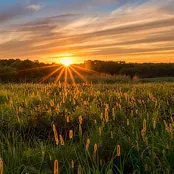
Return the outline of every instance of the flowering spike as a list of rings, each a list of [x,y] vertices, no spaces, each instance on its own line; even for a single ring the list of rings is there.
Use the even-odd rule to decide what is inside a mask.
[[[57,130],[55,124],[52,125],[53,128],[54,136],[56,144],[57,146],[59,143],[59,142]]]
[[[58,160],[55,160],[54,163],[54,174],[58,174],[59,170],[58,172],[59,169]]]
[[[120,145],[117,145],[117,156],[119,157],[121,154],[120,149]]]

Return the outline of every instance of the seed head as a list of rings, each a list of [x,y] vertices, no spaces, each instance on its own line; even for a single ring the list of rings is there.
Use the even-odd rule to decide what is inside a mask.
[[[86,142],[85,150],[86,148],[87,152],[90,144],[90,139],[88,138]]]
[[[131,125],[130,124],[130,122],[128,118],[127,120],[127,126]]]
[[[58,160],[55,160],[54,163],[54,174],[58,174],[59,170],[58,172],[59,169]]]
[[[120,145],[117,145],[117,156],[119,157],[121,154],[120,149]]]
[[[66,118],[66,122],[69,123],[70,121],[70,117],[68,115]]]
[[[64,145],[64,141],[62,135],[59,135],[60,140],[60,144],[63,145]]]
[[[69,139],[72,139],[73,137],[73,130],[69,130]]]
[[[79,124],[82,125],[83,118],[81,117],[83,116],[79,116]]]
[[[143,122],[143,129],[146,133],[147,126],[146,125],[146,119],[144,119]]]
[[[77,174],[81,174],[81,165],[78,165],[78,169]]]
[[[98,148],[97,144],[94,144],[94,152],[95,154]]]
[[[0,157],[0,174],[3,174],[3,161]]]
[[[72,160],[71,163],[71,168],[74,169],[74,160]]]
[[[52,125],[53,128],[54,136],[56,144],[57,146],[59,143],[59,142],[57,130],[55,124]]]

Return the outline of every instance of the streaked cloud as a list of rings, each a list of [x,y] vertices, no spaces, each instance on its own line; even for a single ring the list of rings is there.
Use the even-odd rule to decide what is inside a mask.
[[[14,6],[7,8],[9,9],[1,10],[0,13],[0,23],[6,22],[15,18],[22,15],[27,13],[27,11],[25,11],[25,9],[20,5],[16,5]]]
[[[161,0],[150,0],[138,1],[134,0],[128,1],[102,0],[102,4],[120,4],[114,8],[113,7],[102,13],[103,5],[99,14],[85,12],[83,13],[71,13],[71,11],[64,11],[67,13],[61,14],[55,11],[55,14],[50,16],[45,14],[46,10],[44,4],[44,9],[40,10],[42,6],[38,5],[27,5],[27,8],[22,7],[13,7],[11,11],[5,11],[0,13],[0,21],[5,21],[12,20],[21,15],[26,16],[27,20],[23,20],[19,25],[19,23],[7,25],[1,28],[0,38],[5,40],[0,42],[0,57],[21,57],[35,58],[58,57],[62,55],[70,54],[77,59],[77,61],[88,59],[120,60],[145,62],[152,61],[157,62],[174,61],[174,14],[173,12],[174,8],[172,0],[166,0],[165,2]],[[32,15],[32,11],[39,12],[39,15],[36,19],[28,18],[29,11]],[[83,5],[100,4],[98,0],[85,1]],[[78,7],[78,0],[75,0],[76,8]],[[39,4],[41,1],[37,1]]]

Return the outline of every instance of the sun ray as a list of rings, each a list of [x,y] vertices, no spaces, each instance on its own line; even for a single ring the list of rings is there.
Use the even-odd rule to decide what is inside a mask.
[[[87,78],[86,80],[85,77],[78,72],[75,68],[71,67],[70,68],[73,72],[74,70],[74,73],[80,77],[83,81],[87,82]]]
[[[75,81],[75,80],[71,71],[69,68],[69,66],[67,69],[70,76],[71,80],[74,86],[76,84]]]
[[[49,74],[43,78],[40,82],[41,83],[42,83],[53,75],[57,72],[62,68],[64,67],[62,66],[60,67]]]
[[[82,70],[82,71],[91,72],[95,73],[100,74],[100,73],[93,70],[81,67],[77,65],[72,65],[72,67]]]
[[[48,65],[46,66],[40,66],[33,68],[28,68],[20,70],[14,72],[0,73],[0,76],[3,75],[16,73],[20,73],[30,71],[40,69],[38,70],[43,69],[44,69],[56,67],[59,67],[60,65]],[[61,66],[62,66],[63,65],[61,65]]]
[[[65,73],[64,80],[66,86],[67,83],[67,68],[65,68]]]
[[[55,83],[57,83],[61,77],[63,73],[65,70],[64,66],[63,68],[60,72],[58,76],[55,81]]]
[[[58,67],[60,65],[48,65],[46,66],[37,67],[33,68],[29,68],[21,70],[19,70],[19,72],[30,71],[38,69],[43,69],[55,67]]]

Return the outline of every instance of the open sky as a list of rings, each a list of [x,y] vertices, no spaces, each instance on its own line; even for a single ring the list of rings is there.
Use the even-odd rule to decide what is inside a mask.
[[[5,58],[37,59],[43,62],[57,62],[60,58],[67,57],[72,58],[74,62],[79,63],[89,59],[94,60],[124,60],[128,62],[174,62],[174,0],[0,0],[0,59]]]

